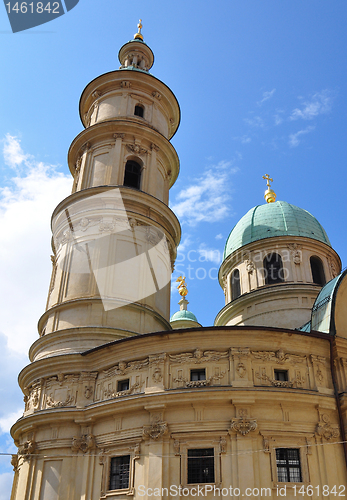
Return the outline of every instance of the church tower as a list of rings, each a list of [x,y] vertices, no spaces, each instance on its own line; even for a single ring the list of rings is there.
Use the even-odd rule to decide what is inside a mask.
[[[180,237],[180,225],[173,212],[168,208],[169,188],[174,184],[179,172],[178,156],[170,141],[179,126],[180,110],[175,96],[167,86],[149,73],[154,61],[153,53],[143,40],[140,23],[133,40],[125,44],[119,51],[120,69],[100,76],[87,85],[80,98],[80,116],[85,129],[73,140],[68,153],[68,164],[74,179],[72,194],[58,205],[52,216],[53,248],[53,270],[46,310],[39,322],[40,339],[31,347],[30,356],[32,361],[48,356],[82,351],[122,337],[170,329],[170,279]]]

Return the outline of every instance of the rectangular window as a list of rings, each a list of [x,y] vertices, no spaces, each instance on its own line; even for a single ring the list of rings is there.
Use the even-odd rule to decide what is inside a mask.
[[[277,448],[276,451],[276,460],[277,470],[278,482],[302,482],[302,478],[300,460],[300,456],[299,449],[289,448]]]
[[[280,381],[288,381],[288,371],[286,370],[276,370],[275,368],[274,372],[275,380]]]
[[[199,369],[197,370],[191,370],[190,375],[190,380],[193,381],[199,381],[206,380],[206,376],[205,369]]]
[[[111,458],[111,460],[109,490],[125,489],[129,488],[129,482],[130,460],[130,455],[126,455],[124,456],[120,456]]]
[[[207,449],[188,449],[188,484],[207,483],[215,483],[214,462],[214,448],[209,448]]]
[[[127,380],[118,381],[117,388],[117,392],[120,392],[129,390],[129,379],[125,379]]]

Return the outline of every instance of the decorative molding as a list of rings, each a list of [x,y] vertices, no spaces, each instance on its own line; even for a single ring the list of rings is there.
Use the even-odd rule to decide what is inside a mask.
[[[158,152],[160,149],[156,144],[152,143],[151,144],[151,150],[155,150],[153,151]]]
[[[10,462],[13,467],[13,471],[15,472],[19,471],[20,467],[19,466],[19,459],[18,454],[12,454],[11,461],[12,462]]]
[[[174,440],[174,444],[173,444],[175,455],[175,456],[179,456],[180,454],[180,444],[179,440],[175,439],[177,440]]]
[[[156,440],[162,437],[168,433],[168,425],[166,421],[161,421],[160,418],[154,418],[151,424],[143,427],[143,435],[144,439],[146,439],[150,438]]]
[[[257,359],[261,359],[263,361],[269,361],[274,362],[278,364],[283,364],[287,362],[294,365],[298,363],[304,363],[308,357],[289,353],[285,354],[283,350],[284,349],[280,349],[276,351],[251,351],[252,355]]]
[[[162,97],[160,93],[156,91],[153,91],[152,93],[153,97],[154,97],[160,101]]]
[[[148,150],[144,148],[137,144],[127,144],[126,146],[129,151],[139,155],[142,155],[148,153]]]
[[[125,135],[124,133],[115,133],[114,135],[113,133],[113,138],[117,139],[115,140],[120,139],[124,139]]]
[[[249,259],[246,259],[244,262],[246,269],[249,275],[252,275],[256,268],[256,267],[253,261]]]
[[[104,390],[104,396],[108,399],[116,398],[125,396],[130,395],[137,391],[138,390],[143,386],[144,382],[144,381],[140,382],[137,382],[131,386],[128,390],[118,391],[113,391],[109,389],[108,390]]]
[[[84,453],[86,453],[96,447],[95,438],[92,434],[86,434],[79,437],[73,437],[71,449],[76,452],[81,451]]]
[[[129,81],[122,81],[121,84],[121,88],[131,88],[131,82]]]
[[[244,436],[253,431],[257,430],[257,423],[256,419],[250,419],[248,416],[248,409],[238,409],[239,418],[232,418],[230,430],[234,431],[238,433],[243,436]]]
[[[36,448],[36,444],[34,440],[26,440],[20,447],[19,445],[18,454],[22,456],[24,457],[22,458],[27,458],[35,452]]]
[[[290,251],[292,258],[293,262],[297,265],[299,265],[302,261],[302,255],[301,248],[302,250],[302,245],[296,243],[292,243],[288,245],[287,246],[287,247]]]
[[[320,422],[318,422],[316,429],[316,434],[324,439],[329,441],[338,437],[339,435],[339,429],[331,424],[329,415],[325,414],[321,414],[320,417]]]
[[[338,268],[337,268],[335,263],[333,259],[329,256],[327,257],[328,263],[328,265],[331,273],[334,279],[339,274],[338,272]]]
[[[222,359],[226,359],[229,358],[229,351],[203,351],[197,347],[193,353],[189,352],[182,353],[174,355],[169,355],[170,361],[177,363],[184,363],[193,362],[194,364],[198,364],[208,362],[218,361]]]
[[[219,450],[220,454],[225,454],[226,452],[227,442],[224,436],[220,438],[219,446]]]
[[[72,395],[68,395],[65,401],[54,401],[52,397],[50,396],[48,396],[46,401],[46,405],[51,408],[55,408],[69,406],[73,405],[74,401],[74,397]]]

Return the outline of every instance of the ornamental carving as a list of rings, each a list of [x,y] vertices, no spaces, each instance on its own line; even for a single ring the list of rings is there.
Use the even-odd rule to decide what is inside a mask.
[[[72,395],[68,395],[64,401],[56,401],[50,396],[48,396],[46,401],[46,405],[51,408],[55,408],[69,406],[73,405],[74,401],[74,397]]]
[[[95,438],[92,434],[85,434],[87,435],[83,435],[80,437],[73,437],[71,449],[75,452],[81,451],[85,453],[95,448],[96,447]]]
[[[141,388],[145,382],[141,381],[143,382],[137,382],[131,386],[130,387],[129,389],[121,391],[114,391],[110,389],[104,390],[104,394],[105,398],[109,399],[112,398],[116,398],[133,394],[133,393],[138,391],[142,389]]]
[[[236,432],[243,436],[244,436],[251,432],[256,430],[257,428],[257,420],[248,418],[248,411],[245,409],[240,409],[239,412],[239,418],[233,418],[231,424],[231,430]]]
[[[158,383],[162,381],[162,373],[161,368],[157,367],[156,367],[153,372],[153,373],[152,377],[154,381]]]
[[[151,143],[151,150],[157,152],[158,152],[160,148],[155,144],[153,143]]]
[[[239,362],[236,368],[236,370],[240,378],[244,378],[247,372],[247,370],[244,364],[245,363]]]
[[[302,259],[302,255],[301,248],[302,250],[302,245],[294,243],[290,244],[287,247],[290,251],[292,258],[293,262],[297,265],[301,263]]]
[[[194,388],[205,387],[209,386],[215,381],[219,380],[223,378],[226,372],[222,372],[218,375],[216,375],[212,376],[205,380],[191,381],[189,381],[183,377],[181,377],[173,378],[173,381],[184,386],[188,388]]]
[[[126,146],[129,151],[139,155],[145,154],[149,151],[148,150],[144,148],[137,144],[127,144]]]
[[[151,425],[143,427],[143,437],[146,439],[150,438],[156,440],[162,437],[168,433],[168,425],[166,421],[161,421],[160,418],[155,418],[157,419],[154,419]]]
[[[175,355],[169,355],[170,360],[175,363],[186,363],[191,362],[195,364],[198,364],[207,362],[218,361],[222,359],[226,359],[230,356],[228,351],[221,352],[217,351],[202,351],[201,349],[197,349],[192,353],[183,353]]]
[[[34,440],[27,440],[20,446],[19,447],[18,451],[19,455],[21,455],[25,458],[29,457],[31,455],[35,452],[36,448],[36,444]]]
[[[269,361],[274,362],[278,364],[283,364],[287,362],[293,364],[302,363],[306,361],[306,356],[303,356],[294,354],[286,353],[281,349],[274,351],[252,351],[252,355],[257,359],[261,359],[263,361]]]
[[[180,444],[179,440],[175,440],[173,445],[174,449],[175,456],[179,456],[180,454]]]
[[[16,472],[19,470],[19,459],[18,454],[12,454],[11,460],[11,464],[13,467],[13,471]]]
[[[305,377],[302,376],[300,371],[296,371],[296,376],[293,380],[283,381],[277,380],[268,376],[266,373],[265,369],[263,368],[261,372],[259,371],[255,373],[255,377],[260,380],[263,381],[270,383],[272,386],[282,388],[301,388],[304,386],[305,382]]]
[[[160,93],[156,91],[153,91],[152,93],[153,97],[158,98],[156,99],[161,100],[161,96],[162,97]]]
[[[328,257],[328,262],[329,268],[334,279],[338,274],[338,269],[334,260],[330,257]]]
[[[31,409],[37,409],[39,406],[40,399],[43,381],[43,379],[39,379],[39,380],[34,381],[32,385],[27,388],[23,389],[29,393],[25,395],[23,399],[24,399],[25,405],[25,411],[27,411]]]
[[[316,429],[316,433],[321,437],[327,440],[331,440],[338,437],[339,435],[339,429],[331,424],[330,419],[330,417],[326,414],[322,414],[321,416],[321,420],[317,425]]]
[[[244,263],[248,274],[252,275],[255,269],[255,265],[253,261],[249,259],[246,259]]]
[[[226,441],[225,437],[221,437],[220,439],[219,446],[219,450],[221,454],[225,454],[226,452],[227,441]]]
[[[116,365],[109,369],[103,371],[103,375],[108,378],[118,375],[125,375],[132,371],[139,370],[149,366],[149,357],[142,360],[138,360],[130,362],[121,361]]]

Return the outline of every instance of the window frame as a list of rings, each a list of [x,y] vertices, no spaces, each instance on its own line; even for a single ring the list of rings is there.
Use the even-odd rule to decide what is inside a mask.
[[[266,254],[263,260],[263,264],[264,278],[265,285],[277,285],[283,283],[285,283],[284,271],[283,260],[281,254],[277,252],[271,252]],[[275,256],[276,256],[280,259],[274,259],[280,263],[280,264],[278,272],[277,271],[278,280],[269,282],[269,274],[268,270]],[[281,272],[282,276],[281,278],[280,274]]]
[[[142,186],[143,178],[143,170],[144,170],[142,162],[136,158],[127,158],[124,165],[123,186],[126,187],[140,191]],[[126,176],[127,172],[126,168],[128,163],[134,164],[138,165],[139,169],[138,176],[139,174],[138,187],[132,186],[134,185],[125,184]],[[133,172],[129,172],[129,174],[133,174],[134,176]]]
[[[290,436],[283,432],[284,433],[261,433],[264,440],[264,452],[270,455],[272,487],[274,489],[286,486],[291,489],[294,486],[306,486],[310,484],[310,480],[308,464],[308,455],[312,453],[308,447],[308,441],[313,436],[310,434],[294,434]],[[299,449],[299,453],[301,469],[301,482],[282,482],[278,481],[276,450],[279,448],[292,448]]]
[[[238,268],[234,268],[230,276],[231,294],[231,301],[235,300],[242,295],[241,288],[241,277],[240,272]],[[236,280],[235,277],[236,273],[237,275]]]
[[[207,380],[206,375],[206,368],[202,368],[198,369],[192,368],[194,369],[190,369],[190,382],[205,381]],[[198,374],[198,378],[196,379],[192,378],[192,377],[194,373]],[[203,373],[204,378],[200,378],[200,374],[201,376]]]
[[[274,380],[284,382],[288,382],[289,380],[289,370],[285,369],[279,369],[275,368],[274,371]],[[282,380],[281,378],[277,378],[276,375],[281,373],[285,375],[285,378]]]
[[[113,447],[110,449],[105,449],[102,458],[99,459],[100,463],[103,467],[101,485],[100,499],[111,499],[117,496],[122,495],[131,496],[135,494],[134,484],[135,480],[135,461],[140,458],[139,450],[140,442],[131,441],[127,446],[126,444],[116,449]],[[113,458],[120,457],[122,456],[130,456],[129,465],[129,482],[127,488],[121,489],[110,490],[111,462]]]
[[[316,284],[323,287],[327,282],[322,259],[315,255],[311,255],[310,258],[310,267],[312,279],[312,283]],[[318,271],[319,277],[319,282],[315,281],[314,276]],[[315,267],[316,265],[316,270],[314,274],[312,265],[312,261]]]
[[[126,455],[118,455],[110,457],[110,462],[108,478],[109,483],[108,486],[108,491],[129,491],[130,481],[131,455],[129,454]],[[111,488],[112,472],[112,464],[113,460],[116,460],[121,458],[128,458],[128,464],[127,462],[128,468],[128,472],[127,476],[128,476],[127,486],[123,488]],[[124,464],[120,464],[118,465],[122,465]]]
[[[276,462],[277,478],[278,482],[285,483],[298,483],[302,482],[302,470],[300,452],[300,448],[289,447],[283,448],[285,447],[277,447],[279,448],[275,448],[276,458]],[[300,477],[300,481],[291,481],[289,475],[290,477],[290,467],[288,453],[289,450],[295,450],[297,453],[299,463],[299,467],[295,467],[299,472]],[[279,462],[278,464],[279,459],[277,455],[279,450],[285,450],[286,453],[285,464],[284,468],[286,469],[286,473],[288,476],[288,480],[284,481],[279,481],[279,466],[280,468]]]
[[[196,488],[197,484],[207,485],[211,484],[216,486],[216,488],[221,487],[222,483],[222,471],[223,469],[222,464],[225,452],[226,451],[221,452],[220,443],[221,439],[227,440],[230,439],[228,433],[210,432],[208,436],[203,433],[195,433],[188,438],[186,434],[176,433],[171,436],[176,443],[179,443],[179,452],[174,454],[180,457],[180,483],[182,487],[187,489]],[[188,483],[188,449],[209,449],[214,449],[214,483]]]
[[[143,118],[144,120],[145,108],[141,103],[137,103],[134,107],[134,116],[137,116],[139,118]],[[140,109],[142,109],[142,115],[137,114],[136,112],[137,108]]]

